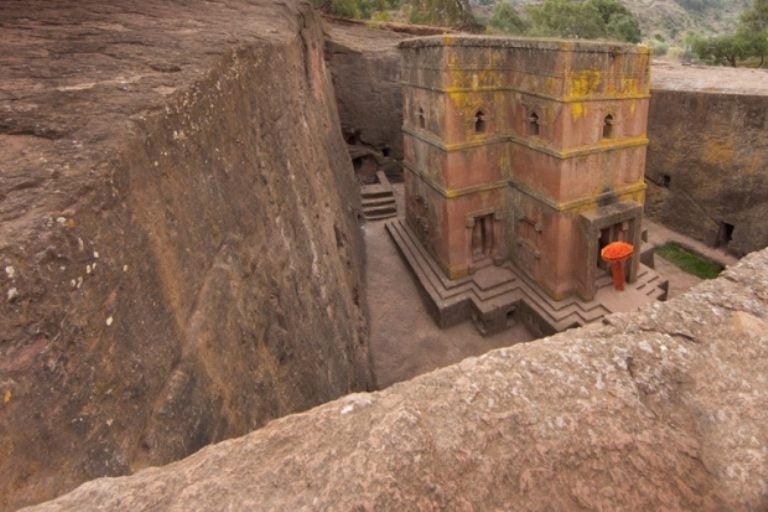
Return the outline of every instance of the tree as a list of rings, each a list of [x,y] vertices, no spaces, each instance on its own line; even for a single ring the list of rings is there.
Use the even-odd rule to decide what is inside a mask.
[[[757,32],[765,32],[768,28],[768,0],[754,0],[752,7],[743,12],[740,19],[740,28],[746,30]]]
[[[627,42],[638,43],[641,39],[641,32],[638,21],[630,11],[622,4],[617,0],[590,0],[589,2],[598,10],[605,26],[605,30],[606,34],[609,38]]]
[[[731,34],[707,39],[697,38],[692,45],[693,52],[703,61],[714,64],[737,66],[739,62],[749,58],[760,58],[759,65],[763,66],[768,56],[768,0],[754,0],[753,5],[742,14],[737,31]]]
[[[525,33],[528,28],[528,24],[522,19],[513,6],[506,1],[502,0],[495,7],[492,15],[489,21],[489,26],[496,30],[512,34],[520,34]]]
[[[409,21],[412,23],[438,25],[455,27],[470,31],[477,31],[482,28],[477,22],[473,15],[469,4],[469,0],[410,0],[410,12]]]
[[[537,35],[584,39],[606,38],[636,43],[641,40],[641,32],[637,20],[632,13],[621,4],[619,0],[544,0],[542,3],[528,6],[526,10],[532,22],[531,34]]]
[[[720,36],[707,39],[699,39],[693,42],[693,50],[701,60],[711,64],[728,65],[735,67],[740,59],[744,59],[748,55],[744,39],[735,34],[727,34],[729,35]]]
[[[748,55],[760,58],[759,66],[763,66],[768,55],[768,0],[754,0],[752,7],[744,12],[741,17],[739,28],[737,32],[738,36],[742,39]]]

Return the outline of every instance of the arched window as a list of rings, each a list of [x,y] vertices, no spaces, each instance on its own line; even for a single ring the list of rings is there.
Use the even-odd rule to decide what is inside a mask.
[[[603,125],[602,130],[602,138],[606,139],[613,137],[614,125],[614,120],[613,115],[609,114],[605,116]]]
[[[482,111],[478,111],[475,115],[475,133],[484,133],[486,128],[486,122],[484,118],[484,114]]]
[[[421,128],[425,128],[426,126],[426,121],[425,114],[423,108],[419,107],[418,112],[418,119],[419,127]]]
[[[531,135],[538,136],[540,133],[540,128],[539,117],[536,112],[532,112],[528,119],[528,134]]]

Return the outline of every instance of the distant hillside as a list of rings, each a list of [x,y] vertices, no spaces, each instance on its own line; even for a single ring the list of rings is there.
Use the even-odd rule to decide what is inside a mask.
[[[649,39],[653,38],[663,41],[681,41],[689,30],[707,36],[729,32],[735,29],[741,11],[751,4],[750,0],[620,0],[639,20],[644,38]],[[489,18],[498,0],[470,0],[474,14],[481,20]],[[504,0],[518,8],[521,12],[525,5],[537,3],[537,0]]]

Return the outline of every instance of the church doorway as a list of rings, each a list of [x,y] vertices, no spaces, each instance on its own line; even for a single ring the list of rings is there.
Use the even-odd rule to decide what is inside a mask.
[[[493,214],[488,214],[474,218],[474,224],[472,227],[471,246],[472,261],[476,263],[491,257],[494,245],[493,226]]]
[[[621,241],[629,243],[633,243],[633,235],[632,228],[633,220],[627,220],[610,225],[601,229],[600,228],[596,254],[596,261],[598,268],[605,270],[606,272],[610,272],[609,264],[604,261],[601,257],[601,252],[604,247],[613,242]],[[629,273],[624,274],[628,276]]]

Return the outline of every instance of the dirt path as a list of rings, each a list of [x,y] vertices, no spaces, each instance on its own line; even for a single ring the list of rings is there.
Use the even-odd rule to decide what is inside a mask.
[[[368,261],[368,299],[371,315],[371,348],[374,359],[374,369],[381,388],[459,361],[469,356],[482,354],[492,349],[534,339],[525,327],[518,325],[508,331],[489,337],[482,337],[470,321],[445,330],[438,328],[425,308],[415,282],[385,230],[383,222],[367,223],[364,227]]]

